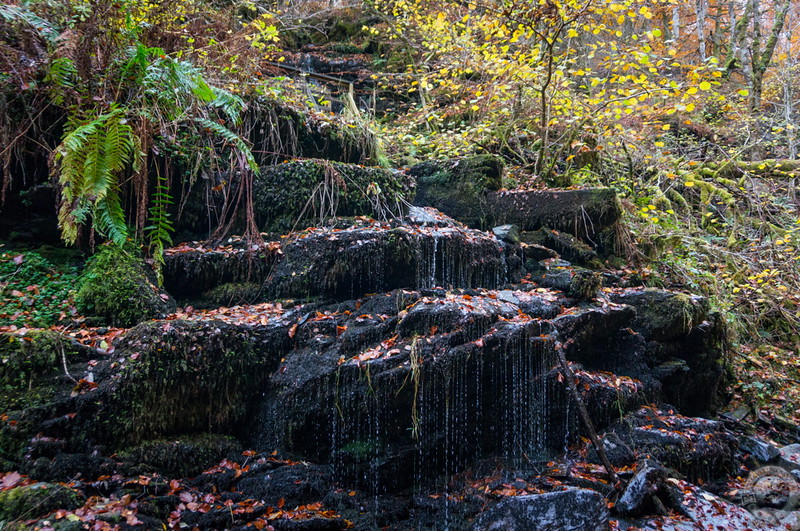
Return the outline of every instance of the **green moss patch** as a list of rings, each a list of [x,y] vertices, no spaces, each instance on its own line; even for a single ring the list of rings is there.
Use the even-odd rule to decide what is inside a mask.
[[[73,312],[72,292],[77,274],[77,268],[65,262],[58,266],[39,252],[28,251],[24,252],[10,252],[0,252],[0,325],[12,325],[33,327],[47,327],[55,324]]]
[[[175,310],[175,302],[166,294],[161,292],[156,285],[153,273],[143,261],[132,249],[124,249],[114,245],[106,245],[91,259],[86,270],[80,277],[76,297],[77,307],[81,313],[101,323],[113,326],[129,327],[146,320],[165,316]]]
[[[229,325],[218,321],[189,322],[185,321],[157,321],[142,324],[131,330],[120,342],[116,351],[125,357],[124,368],[104,381],[96,397],[85,395],[90,407],[99,402],[98,421],[87,422],[86,428],[97,440],[104,440],[114,445],[135,444],[141,441],[173,436],[206,432],[229,433],[236,430],[245,418],[271,371],[275,370],[283,353],[281,341],[289,341],[285,329],[275,338],[258,336],[250,327]]]
[[[70,510],[82,506],[85,500],[83,495],[76,491],[67,487],[55,484],[45,483],[37,483],[30,485],[18,487],[5,491],[0,491],[0,521],[11,521],[19,519],[29,519],[45,515],[57,509],[65,509]]]
[[[357,216],[364,215],[377,218],[399,216],[403,214],[402,199],[410,197],[412,187],[407,177],[402,174],[381,168],[314,160],[307,160],[282,164],[266,168],[254,183],[254,206],[258,224],[264,231],[284,233],[296,228],[301,229],[322,219],[327,219],[337,216]]]

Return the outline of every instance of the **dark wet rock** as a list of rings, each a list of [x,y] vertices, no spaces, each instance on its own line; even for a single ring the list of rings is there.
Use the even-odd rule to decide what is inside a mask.
[[[563,491],[507,498],[479,517],[473,528],[474,531],[497,531],[515,529],[553,529],[578,529],[586,531],[598,531],[608,529],[608,510],[602,494],[588,490],[571,488]]]
[[[565,293],[569,292],[573,277],[575,276],[575,270],[569,262],[557,259],[549,259],[541,261],[535,265],[532,273],[531,280],[536,282],[540,287],[558,290]]]
[[[327,518],[314,517],[303,520],[297,520],[281,519],[270,522],[270,525],[277,531],[339,531],[348,527],[348,523],[344,519],[338,518]]]
[[[629,305],[637,309],[636,317],[632,324],[632,328],[643,335],[647,341],[653,340],[662,342],[683,339],[697,326],[707,319],[709,312],[709,303],[706,298],[652,288],[637,290],[629,290],[619,293],[611,293],[608,298],[616,303]]]
[[[431,206],[451,217],[474,228],[485,228],[487,219],[486,198],[488,192],[498,190],[502,187],[503,164],[501,158],[491,155],[479,155],[472,157],[439,161],[428,161],[412,167],[407,173],[416,180],[416,194],[413,203],[418,206]]]
[[[756,459],[762,463],[768,463],[778,459],[781,455],[780,450],[771,444],[756,437],[752,436],[741,437],[739,443],[739,447],[742,451],[750,454]]]
[[[329,230],[315,229],[296,234],[281,244],[276,243],[253,252],[234,247],[215,250],[185,250],[180,247],[167,252],[165,270],[165,286],[179,297],[195,295],[226,283],[248,283],[261,285],[259,299],[279,297],[305,298],[320,295],[348,298],[399,288],[421,289],[436,286],[463,288],[478,287],[493,288],[507,281],[507,253],[495,238],[484,233],[455,225],[442,227],[392,226],[387,224],[358,222],[349,227]]]
[[[751,529],[755,531],[765,531],[774,527],[759,520],[744,508],[740,507],[688,483],[671,478],[666,481],[667,491],[672,506],[692,524],[694,529],[712,529],[737,530]],[[669,518],[650,521],[646,529],[670,529],[670,525],[674,518]],[[676,527],[680,523],[675,521]]]
[[[611,426],[608,431],[613,431],[630,447],[634,449],[640,457],[649,457],[668,467],[678,471],[691,479],[708,481],[719,477],[735,469],[734,460],[738,442],[735,436],[728,432],[720,422],[699,418],[686,417],[646,407],[627,415],[624,419]]]
[[[413,184],[406,175],[400,172],[380,168],[318,160],[307,160],[280,164],[266,168],[255,179],[253,187],[254,207],[257,224],[261,230],[283,234],[293,230],[303,229],[312,224],[339,216],[369,216],[378,219],[401,218],[405,212],[403,199],[410,198],[413,192]]]
[[[327,294],[348,297],[400,288],[420,289],[436,286],[464,288],[477,287],[493,288],[506,280],[506,265],[504,251],[495,238],[474,230],[451,227],[437,228],[400,227],[395,228],[373,227],[347,229],[332,233],[327,231],[313,231],[293,238],[283,248],[284,258],[277,266],[268,286],[269,290],[277,295],[299,297],[321,294]]]
[[[636,309],[636,316],[629,328],[645,337],[646,343],[642,358],[648,366],[657,368],[656,376],[662,385],[662,401],[675,405],[682,412],[693,415],[708,415],[725,401],[725,381],[727,377],[727,327],[718,313],[709,313],[709,301],[702,297],[649,288],[645,289],[632,289],[610,293],[608,298],[617,303],[629,305]]]
[[[621,217],[621,207],[614,191],[608,188],[574,190],[517,190],[498,192],[488,200],[502,222],[515,224],[525,231],[532,231],[548,226],[555,229],[568,232],[582,239],[592,238],[614,225]]]
[[[136,472],[140,473],[157,472],[170,477],[193,477],[206,469],[211,467],[231,454],[238,455],[242,449],[240,443],[233,438],[220,435],[206,434],[179,438],[170,440],[160,440],[148,441],[137,446],[119,453],[117,457],[128,464],[129,473]]]
[[[558,296],[558,294],[544,290],[539,291],[505,290],[497,291],[497,299],[512,303],[517,306],[526,314],[534,318],[551,319],[557,316],[563,310],[563,299]]]
[[[508,320],[518,314],[518,306],[504,302],[500,297],[493,299],[486,297],[458,296],[444,297],[424,297],[418,300],[405,311],[397,326],[397,330],[401,337],[410,338],[419,335],[429,334],[431,329],[435,329],[436,333],[450,333],[462,330],[468,330],[476,336],[483,335],[495,323],[501,318]]]
[[[554,319],[553,322],[562,338],[572,340],[566,351],[568,359],[582,364],[591,370],[597,369],[614,371],[619,369],[621,374],[637,376],[636,368],[645,366],[640,358],[639,346],[642,340],[637,335],[625,330],[629,325],[635,314],[631,307],[613,304],[608,304],[600,307],[593,306],[574,308]],[[628,370],[622,371],[623,366]]]
[[[614,432],[608,432],[601,437],[601,441],[603,448],[610,463],[614,466],[619,467],[628,466],[632,464],[636,461],[636,456],[633,450]],[[591,448],[588,457],[589,461],[600,464],[601,461],[595,449]]]
[[[40,481],[57,482],[68,482],[76,479],[93,480],[98,477],[117,473],[121,469],[117,460],[102,456],[83,453],[60,453],[52,457],[40,457],[32,461],[24,462],[21,470],[33,479]]]
[[[231,238],[221,247],[205,247],[201,242],[192,242],[192,245],[183,245],[167,250],[164,257],[165,263],[163,267],[164,285],[169,292],[180,299],[197,299],[203,295],[210,300],[218,299],[220,293],[214,291],[226,285],[246,283],[261,287],[281,257],[280,246],[266,246],[254,249],[248,249],[246,243],[240,238]]]
[[[277,506],[282,497],[286,506],[290,507],[317,502],[323,498],[331,490],[333,483],[333,477],[329,467],[306,464],[296,464],[265,471],[256,470],[247,474],[236,483],[237,489],[249,498],[260,500],[271,506]]]
[[[626,377],[603,371],[588,371],[580,370],[575,373],[577,384],[590,417],[596,429],[602,429],[615,421],[619,421],[625,414],[638,408],[647,402],[646,388],[640,381]],[[566,410],[575,415],[577,405],[570,403]],[[563,387],[563,382],[557,380],[556,386]],[[558,392],[554,390],[554,395]]]
[[[514,225],[507,224],[494,227],[492,231],[496,238],[503,241],[507,242],[511,244],[516,244],[520,243],[520,236],[518,227]]]
[[[780,448],[780,457],[777,463],[780,466],[788,470],[800,470],[800,444],[791,444]]]
[[[659,463],[646,459],[637,463],[635,474],[630,480],[614,507],[619,514],[632,516],[645,514],[653,510],[652,499],[661,488],[668,475],[666,471]]]
[[[409,470],[425,470],[417,480],[428,481],[441,472],[460,470],[480,456],[534,454],[555,443],[543,422],[537,422],[548,406],[545,370],[554,364],[552,342],[544,325],[520,314],[516,305],[482,295],[425,296],[380,315],[364,313],[366,304],[352,315],[332,315],[330,319],[311,321],[298,328],[295,339],[302,342],[271,378],[272,392],[260,417],[266,420],[258,445],[265,449],[278,446],[305,459],[335,464],[340,477],[359,482],[371,477],[383,490],[406,486],[415,479]],[[348,337],[351,328],[376,327],[382,332],[376,337],[364,332]],[[370,342],[359,346],[352,337],[368,338]]]
[[[596,251],[590,246],[571,234],[544,227],[537,231],[524,233],[524,241],[529,244],[537,244],[556,251],[558,255],[571,262],[579,265],[594,268],[598,268],[602,266]]]
[[[50,512],[61,508],[69,510],[79,507],[84,503],[85,497],[77,491],[68,487],[56,484],[39,482],[29,485],[16,487],[8,490],[0,491],[0,521],[11,521],[19,519],[28,520],[45,515]]]
[[[118,339],[114,356],[117,361],[97,366],[93,378],[99,382],[99,387],[76,396],[72,405],[79,413],[68,427],[68,437],[76,444],[86,444],[86,439],[117,445],[121,443],[134,444],[140,441],[162,437],[206,432],[231,433],[245,420],[252,407],[251,395],[276,367],[289,342],[285,327],[279,321],[257,326],[227,324],[219,321],[188,321],[172,320],[147,323],[137,326]]]
[[[523,243],[522,246],[526,259],[538,262],[542,260],[560,258],[557,252],[542,245],[531,243]]]
[[[522,231],[537,231],[545,227],[570,234],[604,255],[616,252],[616,226],[621,216],[621,207],[614,191],[606,188],[575,190],[522,190],[500,191],[499,172],[491,168],[476,173],[462,182],[463,177],[457,170],[464,162],[450,161],[441,163],[424,163],[411,169],[410,174],[417,178],[417,194],[414,202],[418,205],[434,206],[446,214],[472,227],[485,228],[505,224],[517,225]],[[455,167],[453,171],[448,171],[448,165]]]

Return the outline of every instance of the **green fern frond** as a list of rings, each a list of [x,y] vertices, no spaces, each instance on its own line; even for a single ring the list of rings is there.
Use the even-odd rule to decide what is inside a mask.
[[[109,112],[101,114],[89,122],[70,129],[75,125],[72,119],[67,126],[67,133],[55,151],[53,170],[61,186],[61,206],[59,210],[59,225],[64,240],[68,243],[75,243],[79,226],[86,223],[91,215],[96,230],[116,242],[124,242],[127,235],[127,229],[119,195],[119,176],[137,157],[137,141],[132,127],[127,123],[122,108],[112,108]]]
[[[214,97],[211,105],[223,111],[233,123],[239,123],[241,115],[246,106],[243,99],[223,89],[214,86],[212,89]]]
[[[73,60],[67,57],[61,57],[53,60],[50,64],[46,80],[54,88],[51,92],[53,100],[56,105],[62,105],[64,101],[64,89],[74,89],[78,81],[79,77],[77,69]]]
[[[14,23],[21,22],[31,27],[46,41],[51,44],[55,44],[58,37],[58,32],[54,30],[50,23],[24,7],[5,4],[0,4],[0,18],[8,23]]]
[[[195,118],[196,122],[215,133],[220,137],[232,145],[244,155],[249,167],[255,174],[259,174],[259,168],[248,145],[240,136],[223,125],[213,121],[203,118]]]
[[[95,229],[99,232],[119,245],[123,245],[127,239],[128,231],[124,217],[124,212],[121,206],[119,195],[115,189],[114,193],[109,193],[103,198],[96,201],[94,206],[95,224]]]

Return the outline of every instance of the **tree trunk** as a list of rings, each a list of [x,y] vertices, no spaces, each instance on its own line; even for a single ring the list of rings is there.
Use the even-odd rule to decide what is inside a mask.
[[[695,5],[697,18],[696,31],[697,31],[698,47],[701,62],[705,63],[707,59],[706,40],[706,19],[708,6],[707,5],[707,0],[697,0]]]
[[[751,0],[753,20],[753,35],[751,53],[751,63],[752,67],[750,105],[752,112],[760,109],[763,90],[763,83],[764,75],[771,62],[787,17],[788,12],[791,5],[791,0],[783,0],[776,12],[773,26],[763,52],[761,48],[761,17],[760,0]]]
[[[680,38],[680,6],[674,6],[672,10],[672,39],[677,43]]]

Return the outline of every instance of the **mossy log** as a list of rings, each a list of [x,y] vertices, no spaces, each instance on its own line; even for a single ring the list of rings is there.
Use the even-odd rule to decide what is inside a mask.
[[[800,175],[800,160],[765,159],[760,161],[730,161],[719,163],[707,163],[703,165],[701,169],[711,170],[715,176],[724,178],[733,179],[738,178],[747,173],[766,178],[794,178]]]

